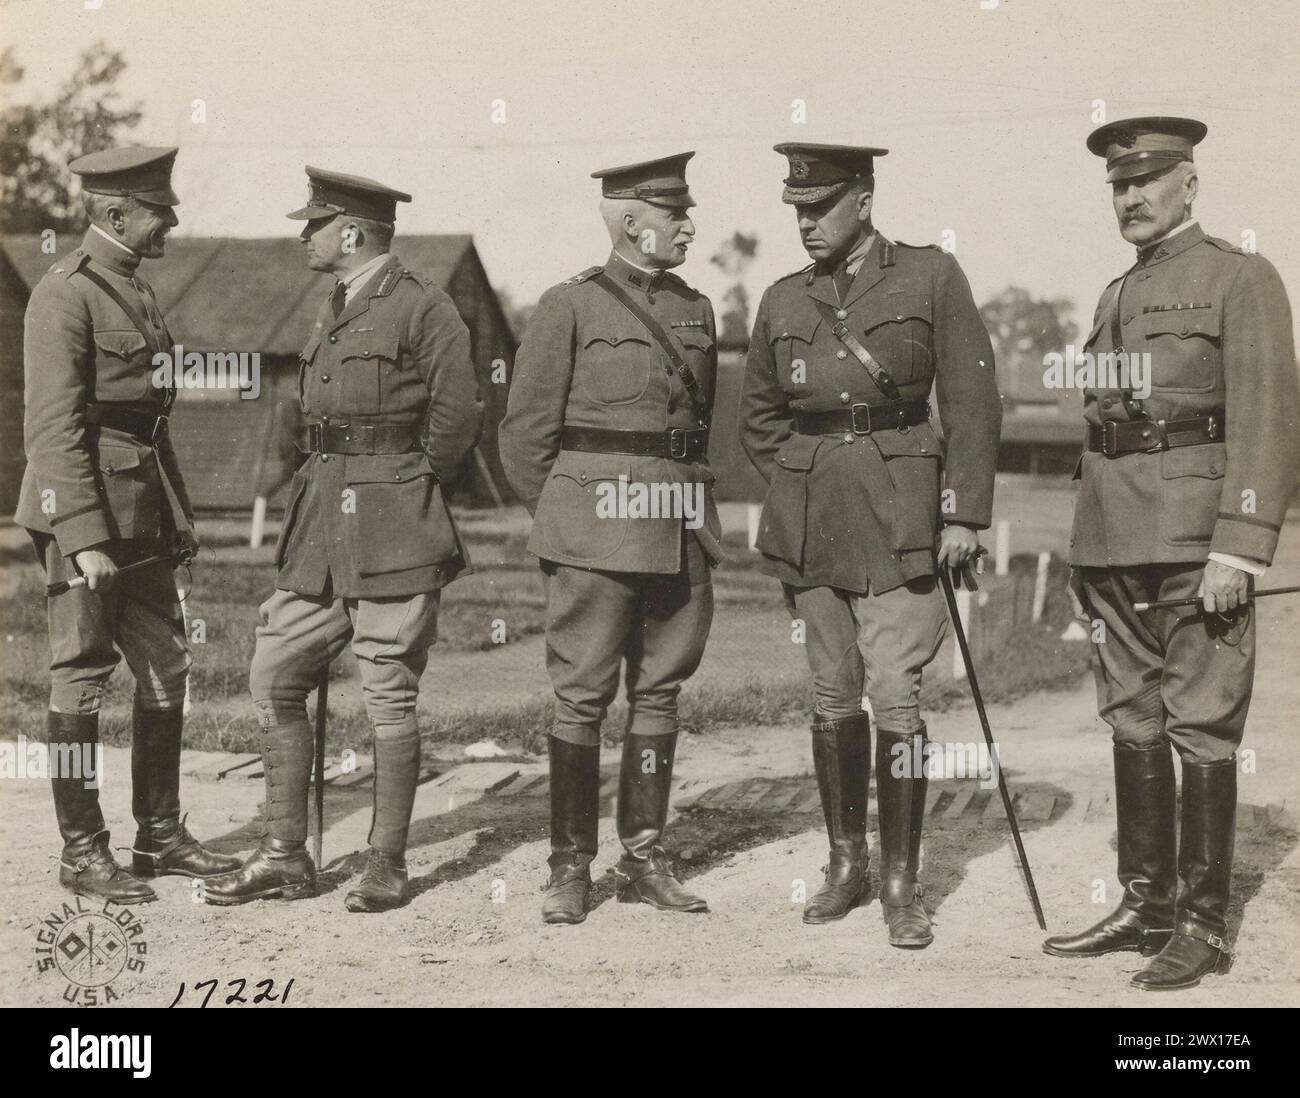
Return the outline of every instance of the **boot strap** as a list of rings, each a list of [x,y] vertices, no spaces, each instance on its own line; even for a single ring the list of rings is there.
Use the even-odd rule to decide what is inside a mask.
[[[1179,934],[1199,940],[1217,950],[1222,956],[1231,958],[1232,954],[1223,938],[1216,934],[1202,930],[1190,922],[1175,929],[1174,933]]]

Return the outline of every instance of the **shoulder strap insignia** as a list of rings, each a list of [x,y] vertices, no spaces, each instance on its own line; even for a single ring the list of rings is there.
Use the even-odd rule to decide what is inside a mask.
[[[1211,236],[1205,235],[1204,241],[1226,252],[1243,255],[1250,254],[1240,247],[1233,245],[1225,240]]]
[[[62,261],[63,266],[51,267],[50,274],[59,274],[66,278],[70,278],[91,258],[84,250],[79,248]]]
[[[572,277],[564,281],[561,285],[568,286],[579,284],[588,281],[603,270],[603,265],[598,265],[587,269]]]
[[[882,246],[879,266],[883,269],[894,265],[896,260],[895,257],[895,244],[892,242],[882,237]]]

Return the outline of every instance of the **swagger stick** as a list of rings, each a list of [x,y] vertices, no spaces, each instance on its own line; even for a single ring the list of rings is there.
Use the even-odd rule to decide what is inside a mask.
[[[1188,598],[1134,603],[1134,610],[1140,612],[1157,609],[1172,608],[1186,606],[1201,605],[1201,597]],[[1278,588],[1257,590],[1247,594],[1246,599],[1248,601],[1256,598],[1300,592],[1300,586],[1290,586]]]
[[[999,791],[1038,925],[1043,930],[1048,929],[1021,837],[984,704],[951,581],[946,566],[940,565],[939,577],[958,644],[965,666],[969,683],[985,739],[994,759]]]
[[[313,851],[315,863],[319,871],[322,864],[324,796],[324,761],[329,673],[329,661],[322,668],[318,678],[315,717],[314,758],[315,828],[313,838]]]

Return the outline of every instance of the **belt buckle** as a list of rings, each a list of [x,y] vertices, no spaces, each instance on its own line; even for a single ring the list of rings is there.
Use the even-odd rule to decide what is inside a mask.
[[[1102,422],[1101,437],[1101,451],[1104,456],[1113,457],[1117,455],[1118,450],[1117,421],[1107,420]]]
[[[1208,440],[1215,441],[1219,440],[1221,424],[1217,415],[1212,414],[1207,417],[1206,429]]]
[[[363,425],[348,426],[344,441],[355,442],[366,447],[364,452],[368,455],[373,455],[375,451],[375,428],[373,424],[361,424]]]
[[[320,423],[310,423],[308,426],[308,432],[307,439],[309,452],[321,453],[323,447],[322,426]]]
[[[872,433],[870,405],[863,403],[857,403],[852,405],[850,409],[851,419],[851,430],[856,435],[866,435]],[[860,409],[866,415],[866,425],[863,429],[858,427],[858,414]]]
[[[669,458],[685,460],[688,455],[688,433],[686,429],[678,428],[669,430]],[[677,447],[680,441],[680,453]]]

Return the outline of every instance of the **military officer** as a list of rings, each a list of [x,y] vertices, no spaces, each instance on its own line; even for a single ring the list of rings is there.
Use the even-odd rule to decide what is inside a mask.
[[[768,484],[757,541],[765,572],[781,581],[791,617],[803,621],[814,692],[813,756],[831,848],[825,884],[805,905],[804,922],[822,923],[844,917],[867,890],[866,814],[871,758],[869,714],[862,712],[864,685],[877,730],[876,760],[883,911],[891,944],[909,949],[928,946],[933,936],[917,876],[927,778],[911,764],[925,754],[926,728],[918,707],[922,670],[937,653],[946,627],[945,604],[936,584],[936,567],[964,567],[979,553],[977,531],[989,525],[1001,413],[991,346],[962,271],[953,257],[933,246],[914,247],[889,240],[873,226],[874,160],[888,152],[880,148],[787,143],[774,147],[789,160],[783,201],[794,206],[801,240],[813,263],[769,287],[760,303],[750,344],[740,408],[742,445]],[[932,385],[946,432],[946,454],[929,422]]]
[[[1208,129],[1190,118],[1148,117],[1114,121],[1095,130],[1086,141],[1090,152],[1105,158],[1120,235],[1137,249],[1135,264],[1103,292],[1084,351],[1125,368],[1085,393],[1086,450],[1081,459],[1070,561],[1080,612],[1105,626],[1097,635],[1099,715],[1113,728],[1119,875],[1124,894],[1117,910],[1081,933],[1047,939],[1046,952],[1069,957],[1138,950],[1151,960],[1132,982],[1149,991],[1193,986],[1229,960],[1225,940],[1236,809],[1236,757],[1248,711],[1255,663],[1255,619],[1248,591],[1271,560],[1297,478],[1297,390],[1290,307],[1284,287],[1269,261],[1204,233],[1191,213],[1199,184],[1192,151]],[[1170,744],[1182,759],[1181,847],[1175,841],[1175,783]],[[1195,597],[1201,606],[1140,612],[1134,603]],[[1147,362],[1145,379],[1131,365]]]
[[[201,878],[228,870],[239,860],[208,852],[189,834],[179,811],[179,771],[185,687],[191,660],[170,562],[195,549],[193,514],[166,426],[175,390],[155,387],[153,355],[174,345],[152,291],[138,272],[142,259],[163,257],[167,233],[178,224],[170,176],[177,149],[133,147],[96,152],[73,161],[69,169],[79,177],[90,227],[79,248],[56,263],[32,292],[24,323],[26,467],[15,521],[29,530],[53,592],[46,601],[52,656],[47,726],[55,810],[64,844],[59,875],[62,886],[123,904],[157,899],[144,878],[170,874]],[[95,783],[67,770],[72,753],[97,752],[99,711],[104,688],[122,653],[137,680],[132,719],[132,809],[138,826],[129,874],[113,857]],[[119,569],[152,558],[160,561],[118,575]]]
[[[721,559],[720,528],[712,496],[707,444],[716,368],[715,329],[711,303],[669,270],[682,264],[694,234],[685,169],[690,153],[595,172],[602,185],[601,209],[614,247],[607,262],[568,279],[542,296],[518,352],[499,446],[506,474],[535,519],[528,548],[540,558],[547,597],[547,664],[556,695],[555,722],[549,737],[552,854],[543,917],[547,923],[577,923],[586,918],[590,871],[597,844],[600,728],[625,663],[628,705],[616,823],[624,851],[616,869],[621,900],[696,913],[708,906],[674,879],[662,843],[677,736],[677,699],[681,686],[699,665],[712,619],[711,565]],[[678,505],[645,508],[643,489]]]
[[[264,735],[267,835],[240,870],[207,883],[207,902],[230,905],[264,897],[294,898],[314,891],[315,868],[305,849],[308,785],[314,749],[305,701],[319,674],[349,643],[357,659],[374,743],[373,817],[366,870],[344,904],[353,912],[386,911],[402,902],[407,881],[405,850],[421,754],[416,709],[418,683],[435,637],[441,587],[468,571],[469,562],[439,483],[465,459],[480,436],[482,410],[468,332],[449,296],[412,273],[390,250],[397,202],[411,197],[366,178],[309,167],[309,204],[287,216],[306,222],[301,233],[309,268],[336,276],[300,360],[300,397],[308,428],[309,458],[292,479],[276,555],[276,589],[261,608],[249,686]]]

